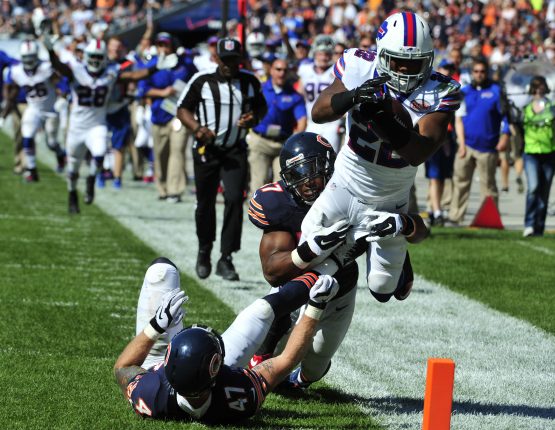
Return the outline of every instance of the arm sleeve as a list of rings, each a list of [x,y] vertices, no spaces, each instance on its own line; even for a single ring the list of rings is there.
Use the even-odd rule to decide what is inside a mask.
[[[298,100],[294,108],[294,115],[297,120],[299,120],[304,117],[307,117],[307,114],[306,105],[302,96],[299,94],[298,96]]]
[[[201,91],[203,83],[203,80],[197,78],[188,83],[178,101],[178,105],[180,108],[184,108],[192,112],[196,111],[196,108],[202,99]]]

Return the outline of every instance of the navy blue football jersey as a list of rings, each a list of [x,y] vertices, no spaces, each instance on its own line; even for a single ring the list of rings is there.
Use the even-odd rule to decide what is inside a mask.
[[[284,182],[280,181],[268,184],[258,189],[250,200],[248,214],[250,221],[259,228],[265,231],[286,231],[291,233],[298,244],[301,234],[301,226],[303,220],[310,208],[310,206],[299,204],[292,195],[286,188]],[[358,265],[354,262],[339,271],[334,275],[340,286],[340,290],[336,296],[338,298],[344,295],[356,286],[358,278]]]
[[[248,213],[249,218],[252,223],[259,228],[266,231],[289,231],[296,239],[298,243],[300,237],[302,221],[309,209],[309,206],[300,205],[286,189],[282,180],[265,185],[256,191],[250,201]]]
[[[216,379],[216,384],[212,389],[211,404],[203,416],[197,420],[207,424],[221,424],[237,422],[248,418],[257,413],[267,394],[267,384],[263,378],[251,370],[223,365]],[[184,410],[180,408],[177,402],[177,394],[166,379],[163,362],[146,372],[138,375],[127,385],[127,396],[135,412],[141,416],[154,418],[191,421],[195,419]]]

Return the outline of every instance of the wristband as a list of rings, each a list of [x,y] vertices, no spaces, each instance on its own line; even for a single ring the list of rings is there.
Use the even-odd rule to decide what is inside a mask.
[[[405,214],[401,215],[401,216],[404,222],[404,226],[402,230],[402,234],[408,238],[412,238],[415,235],[416,231],[416,226],[414,220],[408,215],[403,215]]]
[[[142,332],[150,339],[154,341],[155,341],[160,337],[162,333],[159,332],[149,323]]]
[[[306,269],[309,265],[310,263],[305,261],[300,257],[298,252],[295,248],[291,253],[291,259],[294,265],[300,269],[302,270]]]
[[[337,93],[332,96],[330,102],[332,110],[336,115],[343,115],[355,105],[354,99],[355,93],[355,89],[352,90],[338,93]]]
[[[320,320],[321,317],[324,311],[324,308],[319,308],[313,305],[314,302],[309,302],[309,303],[305,310],[304,314],[309,317],[315,320]]]
[[[310,262],[315,258],[318,256],[314,253],[310,247],[308,243],[308,240],[300,245],[296,248],[298,255],[304,262]]]

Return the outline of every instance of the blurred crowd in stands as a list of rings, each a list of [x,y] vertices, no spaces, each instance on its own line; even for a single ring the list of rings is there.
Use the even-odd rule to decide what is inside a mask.
[[[321,35],[330,36],[335,43],[329,65],[333,65],[345,49],[355,47],[367,50],[376,48],[375,36],[381,22],[394,11],[410,9],[428,20],[435,40],[435,65],[455,78],[464,86],[471,82],[473,61],[480,58],[489,64],[492,78],[500,82],[511,64],[536,59],[555,64],[555,1],[497,0],[470,1],[452,0],[397,1],[389,0],[247,0],[248,8],[245,45],[247,57],[243,66],[253,70],[262,83],[271,78],[271,67],[275,60],[286,60],[288,81],[293,85],[298,79],[297,71],[300,65],[314,62],[314,41]],[[157,54],[157,49],[165,44],[180,55],[180,64],[188,70],[178,76],[185,81],[198,71],[216,69],[215,61],[217,37],[213,36],[197,46],[184,48],[178,37],[160,36],[155,25],[157,12],[172,6],[179,1],[75,0],[58,1],[48,0],[2,0],[0,12],[0,38],[26,38],[41,31],[44,22],[54,21],[66,49],[78,58],[87,40],[95,38],[106,39],[123,28],[147,21],[147,32],[137,47],[118,44],[119,52],[108,57],[126,57],[136,64],[144,63]],[[128,148],[133,157],[133,178],[152,182],[153,155],[142,150],[137,152],[134,143],[142,129],[142,149],[149,139],[151,115],[144,86],[139,83],[138,88],[128,87],[128,93],[135,98],[131,105],[134,136],[130,137]],[[171,99],[174,110],[178,95],[174,78],[156,93],[158,99]],[[441,226],[447,215],[447,206],[429,205],[430,220]],[[240,38],[238,20],[230,20],[227,25],[227,35]],[[181,185],[176,192],[158,196],[173,202],[179,202],[184,189]],[[503,159],[509,166],[522,154],[522,142],[519,149]],[[520,177],[522,166],[517,173],[519,193],[524,191]],[[456,135],[454,129],[451,144],[456,152]],[[502,190],[508,189],[509,184],[504,175]],[[191,145],[193,138],[190,132],[185,137]],[[295,89],[307,96],[297,82]],[[340,124],[336,133],[345,133]],[[518,135],[511,127],[512,135]]]

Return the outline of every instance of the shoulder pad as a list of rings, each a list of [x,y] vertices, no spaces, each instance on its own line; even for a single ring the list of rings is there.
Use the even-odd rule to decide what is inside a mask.
[[[260,229],[267,229],[279,223],[283,212],[287,212],[288,200],[288,194],[279,182],[276,182],[265,185],[257,190],[254,194],[249,203],[248,215],[251,222]]]

